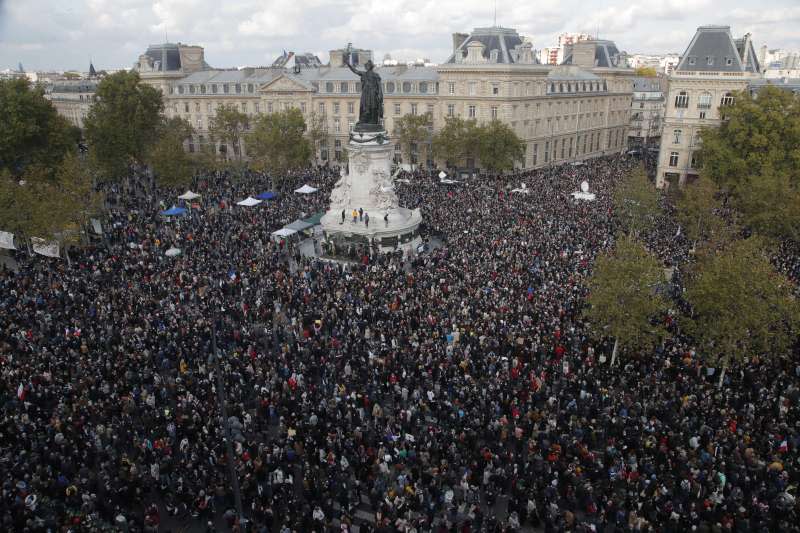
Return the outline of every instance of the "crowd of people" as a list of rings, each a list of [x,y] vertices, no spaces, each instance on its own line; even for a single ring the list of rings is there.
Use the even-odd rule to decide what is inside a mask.
[[[278,199],[248,209],[234,202],[270,188],[269,179],[256,174],[233,177],[221,172],[199,177],[192,188],[202,195],[190,215],[169,219],[158,214],[182,191],[143,188],[122,194],[110,189],[104,243],[71,251],[71,263],[17,253],[17,268],[0,270],[0,463],[4,471],[0,512],[3,531],[113,531],[244,530],[263,532],[386,531],[663,531],[798,531],[795,501],[800,440],[800,364],[786,353],[732,367],[720,389],[716,372],[668,316],[674,336],[652,352],[632,354],[610,368],[611,344],[582,320],[593,260],[614,243],[616,228],[610,190],[638,162],[618,156],[504,176],[482,176],[446,186],[424,171],[397,185],[403,206],[422,208],[426,233],[435,234],[442,245],[416,258],[390,253],[347,264],[293,256],[269,234],[294,218],[324,210],[339,170],[325,167],[284,178]],[[690,255],[673,222],[666,220],[643,240],[668,266],[679,267]],[[578,203],[570,195],[586,178],[597,199]],[[229,467],[237,477],[246,524],[239,522]],[[797,273],[798,260],[788,247],[778,262]],[[290,192],[305,181],[321,190],[310,197]],[[227,452],[224,426],[230,429],[233,454]],[[171,246],[182,249],[178,257],[164,255]],[[523,182],[529,193],[510,193]]]

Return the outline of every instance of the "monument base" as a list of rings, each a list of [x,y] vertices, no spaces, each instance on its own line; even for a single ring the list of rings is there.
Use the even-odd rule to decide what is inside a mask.
[[[321,220],[327,251],[330,255],[347,255],[358,248],[387,253],[399,250],[414,254],[422,241],[419,235],[419,226],[422,221],[420,209],[411,210],[399,206],[390,173],[394,145],[384,130],[371,132],[354,132],[347,146],[349,165],[349,172],[341,178],[332,192],[330,208]],[[369,216],[368,225],[358,211]]]

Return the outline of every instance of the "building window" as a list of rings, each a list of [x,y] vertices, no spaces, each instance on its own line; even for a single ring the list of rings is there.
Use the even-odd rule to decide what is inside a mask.
[[[536,166],[537,165],[538,155],[538,144],[534,144],[533,147],[533,163],[532,161],[533,166]]]
[[[204,85],[200,85],[200,93],[202,94],[206,94],[206,86]]]
[[[491,109],[491,119],[493,120],[497,120],[498,118],[498,107],[494,106]]]
[[[569,138],[568,157],[571,158],[573,154],[573,141],[574,141],[573,137],[571,137]]]
[[[195,87],[194,85],[190,85],[189,88],[189,93],[191,94],[195,94]]]
[[[211,103],[207,103],[207,112],[209,115],[212,111],[212,105]]]
[[[705,119],[706,117],[706,112],[704,111],[700,111],[699,116],[700,119]]]
[[[731,66],[733,63],[733,59],[731,58],[726,58],[726,64],[727,66]]]
[[[245,102],[244,101],[241,105],[241,109],[243,113],[247,113],[248,109],[247,103]]]
[[[688,108],[689,102],[689,97],[687,91],[680,91],[678,95],[676,96],[675,101],[675,108]]]
[[[347,82],[341,82],[340,85],[340,92],[343,93],[348,93],[349,91],[349,87]]]
[[[474,105],[470,105],[468,108],[468,117],[471,118],[476,118],[477,115],[476,110],[476,106]]]
[[[694,57],[689,57],[688,61],[689,65],[695,65],[696,63],[696,58]]]
[[[333,113],[334,115],[338,115],[340,111],[340,106],[339,102],[335,102],[333,105]]]
[[[189,113],[189,105],[188,103],[184,103],[184,111],[185,113]]]
[[[252,84],[248,84],[247,87],[248,93],[253,93],[254,91],[254,85]]]
[[[467,93],[471,96],[475,96],[477,93],[477,83],[475,82],[469,82],[469,93]]]
[[[434,104],[429,103],[428,105],[427,103],[427,112],[431,117],[432,119],[434,112]]]
[[[671,152],[670,155],[669,162],[669,166],[672,167],[677,167],[678,165],[679,153],[677,152]]]
[[[348,102],[347,104],[348,110],[348,114],[353,114],[354,112],[354,102]]]
[[[178,93],[183,95],[185,90],[183,85],[179,85],[181,86],[178,86]]]
[[[411,82],[410,82],[407,81],[402,83],[402,89],[403,93],[409,93],[412,91],[412,87]]]
[[[712,96],[709,92],[704,92],[699,96],[698,103],[698,109],[710,109]]]
[[[414,103],[412,103],[411,106],[411,115],[416,115],[418,114],[417,109],[418,111],[418,104]]]
[[[305,114],[306,112],[306,103],[301,101],[300,106],[301,113]],[[258,111],[258,109],[255,110]]]
[[[428,83],[423,81],[424,82],[419,82],[418,88],[418,92],[422,94],[426,94],[428,91]]]
[[[254,111],[256,114],[260,113],[260,105],[257,101],[255,104],[254,102]],[[300,106],[304,108],[304,104],[300,104],[302,105]]]
[[[731,92],[727,92],[722,98],[721,101],[720,106],[728,106],[733,105],[734,101],[734,97]]]
[[[562,139],[561,144],[560,158],[563,159],[565,158],[565,147],[566,143],[564,139],[563,141]]]
[[[332,82],[326,82],[325,89],[327,93],[333,93],[334,91],[334,83]]]
[[[319,103],[319,111],[320,115],[325,115],[325,103]]]
[[[267,107],[267,111],[268,113],[272,113],[273,111],[273,104],[272,102],[268,102]],[[323,105],[322,103],[321,105]]]
[[[454,117],[455,115],[455,105],[453,104],[448,104],[447,107],[447,116],[450,117]]]
[[[225,94],[229,94],[229,85],[227,84],[223,84],[223,93]]]
[[[235,90],[236,94],[241,94],[242,90],[241,84],[235,84]]]
[[[673,144],[681,144],[682,136],[682,130],[678,129],[674,129],[676,130],[673,130]]]
[[[706,56],[706,62],[708,66],[712,66],[714,63],[714,57],[712,56]]]
[[[498,84],[493,84],[492,87],[492,95],[496,95],[495,96],[500,94],[500,88]]]
[[[394,113],[397,117],[398,116],[401,114],[401,104],[397,103],[395,103],[394,106]]]
[[[211,90],[212,94],[217,94],[218,92],[218,87],[216,84],[212,84],[211,86]]]
[[[393,82],[387,82],[386,87],[386,92],[390,94],[395,92],[395,83]]]
[[[455,89],[456,85],[455,82],[448,82],[448,91],[450,95],[455,95]]]
[[[339,118],[335,118],[334,121],[334,129],[335,133],[340,133],[341,131],[341,126]]]

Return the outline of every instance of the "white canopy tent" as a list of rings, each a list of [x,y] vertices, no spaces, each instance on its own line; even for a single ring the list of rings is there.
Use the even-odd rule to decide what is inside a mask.
[[[191,191],[192,190],[186,190],[188,191],[183,194],[177,197],[180,199],[185,200],[193,200],[200,197],[201,195]]]
[[[274,237],[285,238],[297,233],[297,231],[285,227],[275,231],[270,234]]]
[[[263,201],[253,198],[254,197],[247,197],[247,198],[239,202],[237,202],[237,205],[248,207],[251,207],[259,204]]]
[[[318,189],[310,186],[308,184],[304,184],[301,188],[297,189],[294,191],[295,193],[306,194],[310,194],[314,193],[318,191]]]

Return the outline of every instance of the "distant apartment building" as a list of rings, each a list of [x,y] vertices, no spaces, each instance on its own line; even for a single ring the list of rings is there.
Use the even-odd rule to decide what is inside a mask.
[[[698,157],[701,129],[720,125],[720,107],[734,104],[735,92],[745,90],[752,81],[761,78],[761,68],[749,34],[737,39],[733,38],[729,26],[703,26],[698,29],[675,70],[669,77],[669,85],[656,179],[657,186],[661,187],[682,184],[697,177],[700,164]]]
[[[94,79],[66,80],[59,80],[47,85],[45,89],[45,98],[51,101],[57,112],[75,126],[83,128],[85,119],[95,98],[98,80]]]
[[[637,77],[633,79],[633,92],[631,104],[630,124],[628,132],[628,146],[631,148],[659,146],[665,106],[664,87],[666,85],[664,76],[655,77]]]

